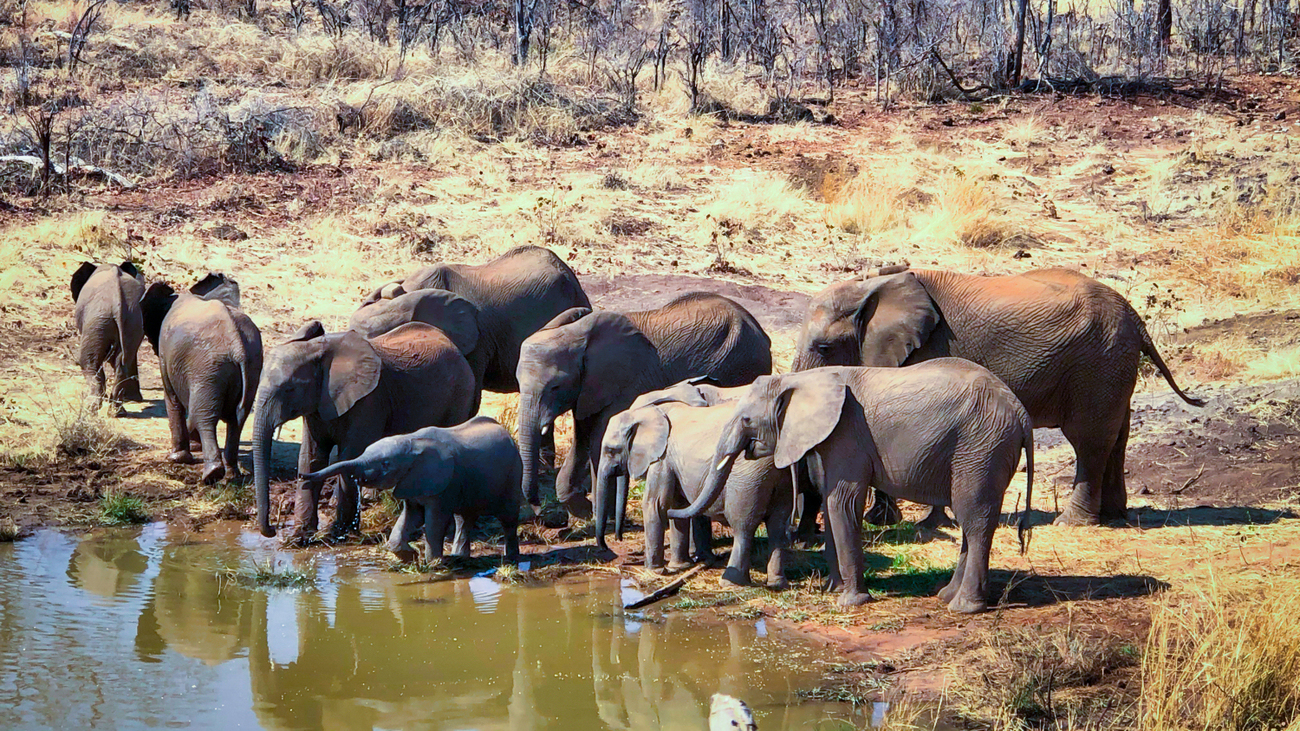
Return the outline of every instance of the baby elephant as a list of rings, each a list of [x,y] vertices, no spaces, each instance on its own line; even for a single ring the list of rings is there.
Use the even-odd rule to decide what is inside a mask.
[[[506,538],[506,560],[516,563],[519,555],[517,532],[522,495],[521,490],[522,467],[518,450],[508,431],[491,418],[481,416],[451,428],[428,427],[405,435],[391,436],[372,442],[357,459],[341,461],[323,470],[302,476],[305,481],[318,482],[340,474],[354,478],[361,486],[394,489],[394,497],[404,501],[404,512],[391,532],[388,548],[400,555],[422,523],[425,536],[425,559],[431,562],[442,557],[444,537],[453,518],[459,518],[455,554],[469,557],[469,532],[479,515],[495,516],[502,524]]]
[[[605,489],[614,478],[647,476],[644,501],[646,567],[653,570],[664,567],[664,527],[669,509],[696,498],[713,469],[713,440],[732,415],[735,403],[699,407],[670,401],[619,413],[609,424],[603,440],[596,487]],[[734,529],[734,543],[723,579],[733,584],[748,585],[754,534],[760,522],[766,524],[772,547],[766,580],[769,588],[784,589],[788,584],[784,575],[784,558],[789,546],[787,527],[794,501],[790,470],[776,470],[771,456],[739,460],[726,479],[724,492],[702,510],[704,515],[724,521]],[[687,565],[687,520],[674,520],[673,525],[673,568]],[[620,487],[616,501],[615,534],[621,534],[627,493]],[[709,535],[695,535],[697,547],[708,546]]]
[[[196,433],[203,449],[203,483],[213,484],[227,475],[238,476],[238,453],[240,434],[253,405],[262,367],[262,344],[259,329],[239,307],[238,283],[220,274],[209,274],[186,293],[176,293],[164,282],[153,283],[142,300],[145,333],[159,358],[164,394],[172,441],[171,461],[184,464],[194,463],[190,448],[192,434]],[[225,451],[220,450],[217,433],[218,422],[226,424]]]
[[[75,324],[80,337],[78,362],[91,387],[96,410],[102,401],[106,382],[105,363],[112,368],[115,375],[110,399],[116,416],[123,401],[142,401],[138,374],[137,353],[144,336],[140,301],[144,294],[143,277],[136,267],[128,261],[120,265],[83,263],[71,277],[71,292],[75,305]]]
[[[868,491],[873,487],[897,498],[930,505],[951,507],[962,532],[961,552],[951,581],[938,595],[953,612],[972,613],[986,610],[989,552],[1007,487],[1017,467],[1021,449],[1026,454],[1026,510],[1020,518],[1022,549],[1032,485],[1032,423],[1023,405],[1004,383],[983,367],[962,359],[943,358],[901,368],[826,367],[757,379],[719,432],[711,477],[690,509],[668,511],[672,519],[697,516],[719,496],[742,451],[750,459],[771,456],[780,470],[807,458],[811,479],[824,496],[827,522],[826,557],[830,573],[830,588],[843,588],[839,604],[856,605],[870,600],[863,584],[862,520]]]

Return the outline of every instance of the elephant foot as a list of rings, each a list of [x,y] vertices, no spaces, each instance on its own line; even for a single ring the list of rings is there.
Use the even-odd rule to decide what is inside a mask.
[[[722,574],[722,580],[733,585],[742,587],[751,585],[750,577],[748,575],[748,571],[742,571],[738,568],[734,567],[727,567]]]
[[[945,604],[950,604],[956,596],[959,588],[952,583],[949,583],[937,592],[937,598]]]
[[[860,606],[872,601],[870,594],[865,592],[855,592],[845,591],[838,596],[837,603],[840,606]]]
[[[397,547],[389,546],[388,549],[398,561],[405,564],[414,563],[418,557],[418,552],[409,546],[402,547],[400,546]]]
[[[584,494],[565,503],[563,503],[569,515],[578,520],[591,520],[593,515],[593,509],[591,503]]]
[[[224,465],[217,463],[205,467],[202,478],[203,485],[211,485],[217,483],[225,477],[226,473],[226,469]]]
[[[956,613],[965,614],[977,614],[987,611],[987,602],[982,599],[972,599],[958,596],[948,603],[949,610]]]
[[[1083,511],[1072,508],[1067,508],[1053,522],[1054,525],[1068,526],[1095,526],[1101,524],[1098,516],[1089,514]]]
[[[313,533],[296,532],[286,535],[281,541],[282,548],[305,548],[313,542]]]
[[[707,567],[715,566],[719,562],[719,557],[711,552],[706,553],[699,553],[692,557],[693,564],[701,564]]]
[[[139,386],[136,382],[132,381],[131,383],[124,386],[121,392],[121,400],[126,402],[139,403],[146,402]]]
[[[682,572],[692,568],[694,564],[690,562],[679,562],[675,561],[668,564],[666,568],[667,573],[673,574]]]
[[[866,523],[873,525],[894,525],[902,521],[901,510],[893,499],[886,498],[879,496],[868,509],[864,519]]]
[[[936,530],[942,528],[952,528],[956,527],[956,523],[948,514],[946,508],[939,506],[931,506],[927,513],[917,524],[918,528],[926,530]]]
[[[651,566],[647,565],[646,570],[658,576],[667,576],[673,573],[671,570],[664,566]]]
[[[790,585],[788,579],[784,576],[779,576],[766,581],[766,588],[773,591],[784,591],[788,589]]]
[[[197,462],[189,450],[175,450],[169,454],[167,459],[172,462],[178,464],[193,464]]]

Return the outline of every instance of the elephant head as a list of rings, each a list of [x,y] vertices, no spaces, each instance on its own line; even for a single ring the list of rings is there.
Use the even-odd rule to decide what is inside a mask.
[[[271,351],[264,366],[254,408],[253,455],[259,526],[263,535],[268,537],[276,535],[269,521],[269,461],[273,432],[288,420],[313,414],[325,420],[338,419],[377,387],[382,369],[381,358],[374,348],[361,334],[351,331],[326,335],[319,321],[311,321],[290,340]]]
[[[817,295],[812,301],[797,346],[793,370],[798,371],[833,365],[894,367],[902,365],[913,352],[924,344],[941,319],[940,311],[918,278],[904,267],[889,267],[871,272],[861,278],[833,285]]]
[[[71,294],[74,303],[78,301],[80,293],[86,283],[98,268],[96,264],[89,262],[83,262],[73,274],[70,283]],[[117,266],[119,270],[143,283],[143,275],[133,263],[128,260]]]
[[[695,517],[708,508],[721,494],[736,458],[743,452],[750,459],[773,456],[776,469],[785,469],[798,462],[810,451],[828,438],[839,422],[848,387],[843,370],[839,368],[821,368],[812,371],[759,378],[739,400],[731,417],[722,429],[715,452],[715,462],[702,490],[689,508],[668,511],[671,518]]]
[[[390,298],[382,298],[357,310],[350,319],[349,327],[369,338],[376,337],[409,322],[423,322],[439,328],[466,357],[477,348],[480,335],[478,318],[479,312],[475,305],[451,292],[438,289],[423,289]]]
[[[159,350],[159,339],[163,322],[179,296],[171,286],[163,282],[155,282],[149,287],[141,301],[141,308],[145,334],[157,356]],[[236,309],[240,308],[240,292],[238,282],[222,273],[210,272],[189,289],[189,293],[202,299],[220,301],[228,307]]]
[[[318,482],[336,476],[349,475],[361,486],[383,489],[397,488],[398,498],[426,497],[443,491],[449,486],[452,469],[444,459],[419,458],[430,440],[417,438],[413,435],[400,435],[383,438],[371,444],[355,459],[341,461],[319,471],[302,476],[304,480]],[[409,485],[419,489],[419,495],[410,489],[400,489]]]
[[[666,452],[671,424],[664,412],[654,406],[626,410],[611,419],[602,442],[596,481],[593,487],[593,493],[601,504],[594,510],[597,517],[597,546],[605,547],[606,512],[600,497],[611,492],[612,483],[619,477],[629,478],[617,481],[617,493],[615,499],[615,535],[621,541],[626,509],[628,479],[644,477],[652,464],[662,459]]]
[[[523,468],[523,493],[531,504],[538,505],[537,466],[539,439],[551,430],[555,418],[572,409],[575,421],[585,420],[616,405],[625,405],[645,389],[640,386],[661,377],[662,366],[656,348],[626,316],[610,312],[593,312],[585,308],[572,308],[557,316],[543,328],[526,339],[522,345],[517,372],[520,389],[520,404],[518,430]]]
[[[647,406],[669,403],[679,403],[696,407],[712,406],[735,400],[748,388],[747,386],[733,387],[720,387],[716,378],[706,375],[685,380],[666,388],[646,393],[637,397],[629,408],[631,410]]]

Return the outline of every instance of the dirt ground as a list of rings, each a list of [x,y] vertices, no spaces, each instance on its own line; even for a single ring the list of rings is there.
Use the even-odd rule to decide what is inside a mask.
[[[1074,457],[1057,432],[1039,430],[1031,548],[1019,555],[1012,529],[1000,530],[993,560],[997,610],[976,618],[950,615],[933,597],[958,553],[954,532],[888,531],[875,535],[869,549],[876,603],[846,611],[818,592],[819,556],[801,552],[795,589],[781,594],[726,588],[708,571],[654,611],[754,612],[827,645],[828,659],[861,664],[851,676],[882,694],[902,692],[933,698],[959,693],[954,680],[1012,628],[1068,628],[1142,646],[1155,594],[1210,573],[1294,571],[1300,538],[1300,347],[1300,232],[1273,220],[1299,213],[1268,209],[1253,218],[1241,212],[1295,180],[1300,84],[1282,79],[1247,78],[1213,98],[1024,97],[988,105],[951,104],[880,111],[864,95],[844,94],[833,109],[836,125],[765,125],[669,117],[593,134],[589,144],[566,148],[472,142],[439,166],[351,158],[291,172],[162,181],[128,191],[91,186],[57,198],[9,200],[0,215],[0,440],[0,518],[24,527],[93,525],[103,494],[120,490],[145,497],[151,516],[195,523],[248,517],[247,481],[204,489],[194,468],[166,463],[167,435],[156,359],[145,347],[139,364],[146,401],[110,423],[116,447],[67,448],[66,433],[78,419],[83,383],[74,363],[68,276],[82,259],[134,256],[150,277],[185,285],[209,269],[232,273],[269,348],[311,317],[338,329],[371,286],[428,261],[484,261],[521,242],[550,245],[575,267],[596,306],[622,310],[650,309],[690,289],[722,293],[749,308],[772,336],[778,367],[787,368],[808,295],[865,267],[897,262],[994,274],[1065,265],[1087,272],[1127,295],[1147,321],[1184,389],[1210,400],[1204,409],[1183,405],[1158,376],[1144,374],[1135,398],[1127,477],[1131,509],[1128,522],[1095,528],[1054,528],[1051,517],[1070,489]],[[529,526],[524,552],[581,561],[605,559],[651,587],[663,580],[640,574],[641,534],[614,545],[618,557],[599,557],[565,528]],[[277,500],[283,512],[298,434],[290,425],[277,443]],[[507,417],[515,397],[491,395],[482,412]],[[1003,505],[1007,515],[1023,507],[1023,474]],[[1106,682],[1130,684],[1131,666]],[[379,529],[383,511],[374,509],[368,527]]]

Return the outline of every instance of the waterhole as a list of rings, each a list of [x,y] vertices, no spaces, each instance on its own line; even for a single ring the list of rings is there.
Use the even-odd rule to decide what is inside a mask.
[[[710,696],[721,691],[750,704],[763,731],[866,726],[873,710],[798,701],[797,691],[817,685],[823,652],[754,620],[721,623],[669,613],[666,617],[624,613],[620,608],[625,590],[615,578],[589,577],[536,587],[498,584],[493,578],[432,582],[426,576],[390,572],[378,552],[287,552],[236,525],[214,524],[195,534],[162,523],[77,537],[47,530],[17,544],[0,545],[0,729],[135,728],[400,729],[707,729]],[[296,587],[282,589],[251,587],[228,572],[253,567],[297,570],[305,575]]]

